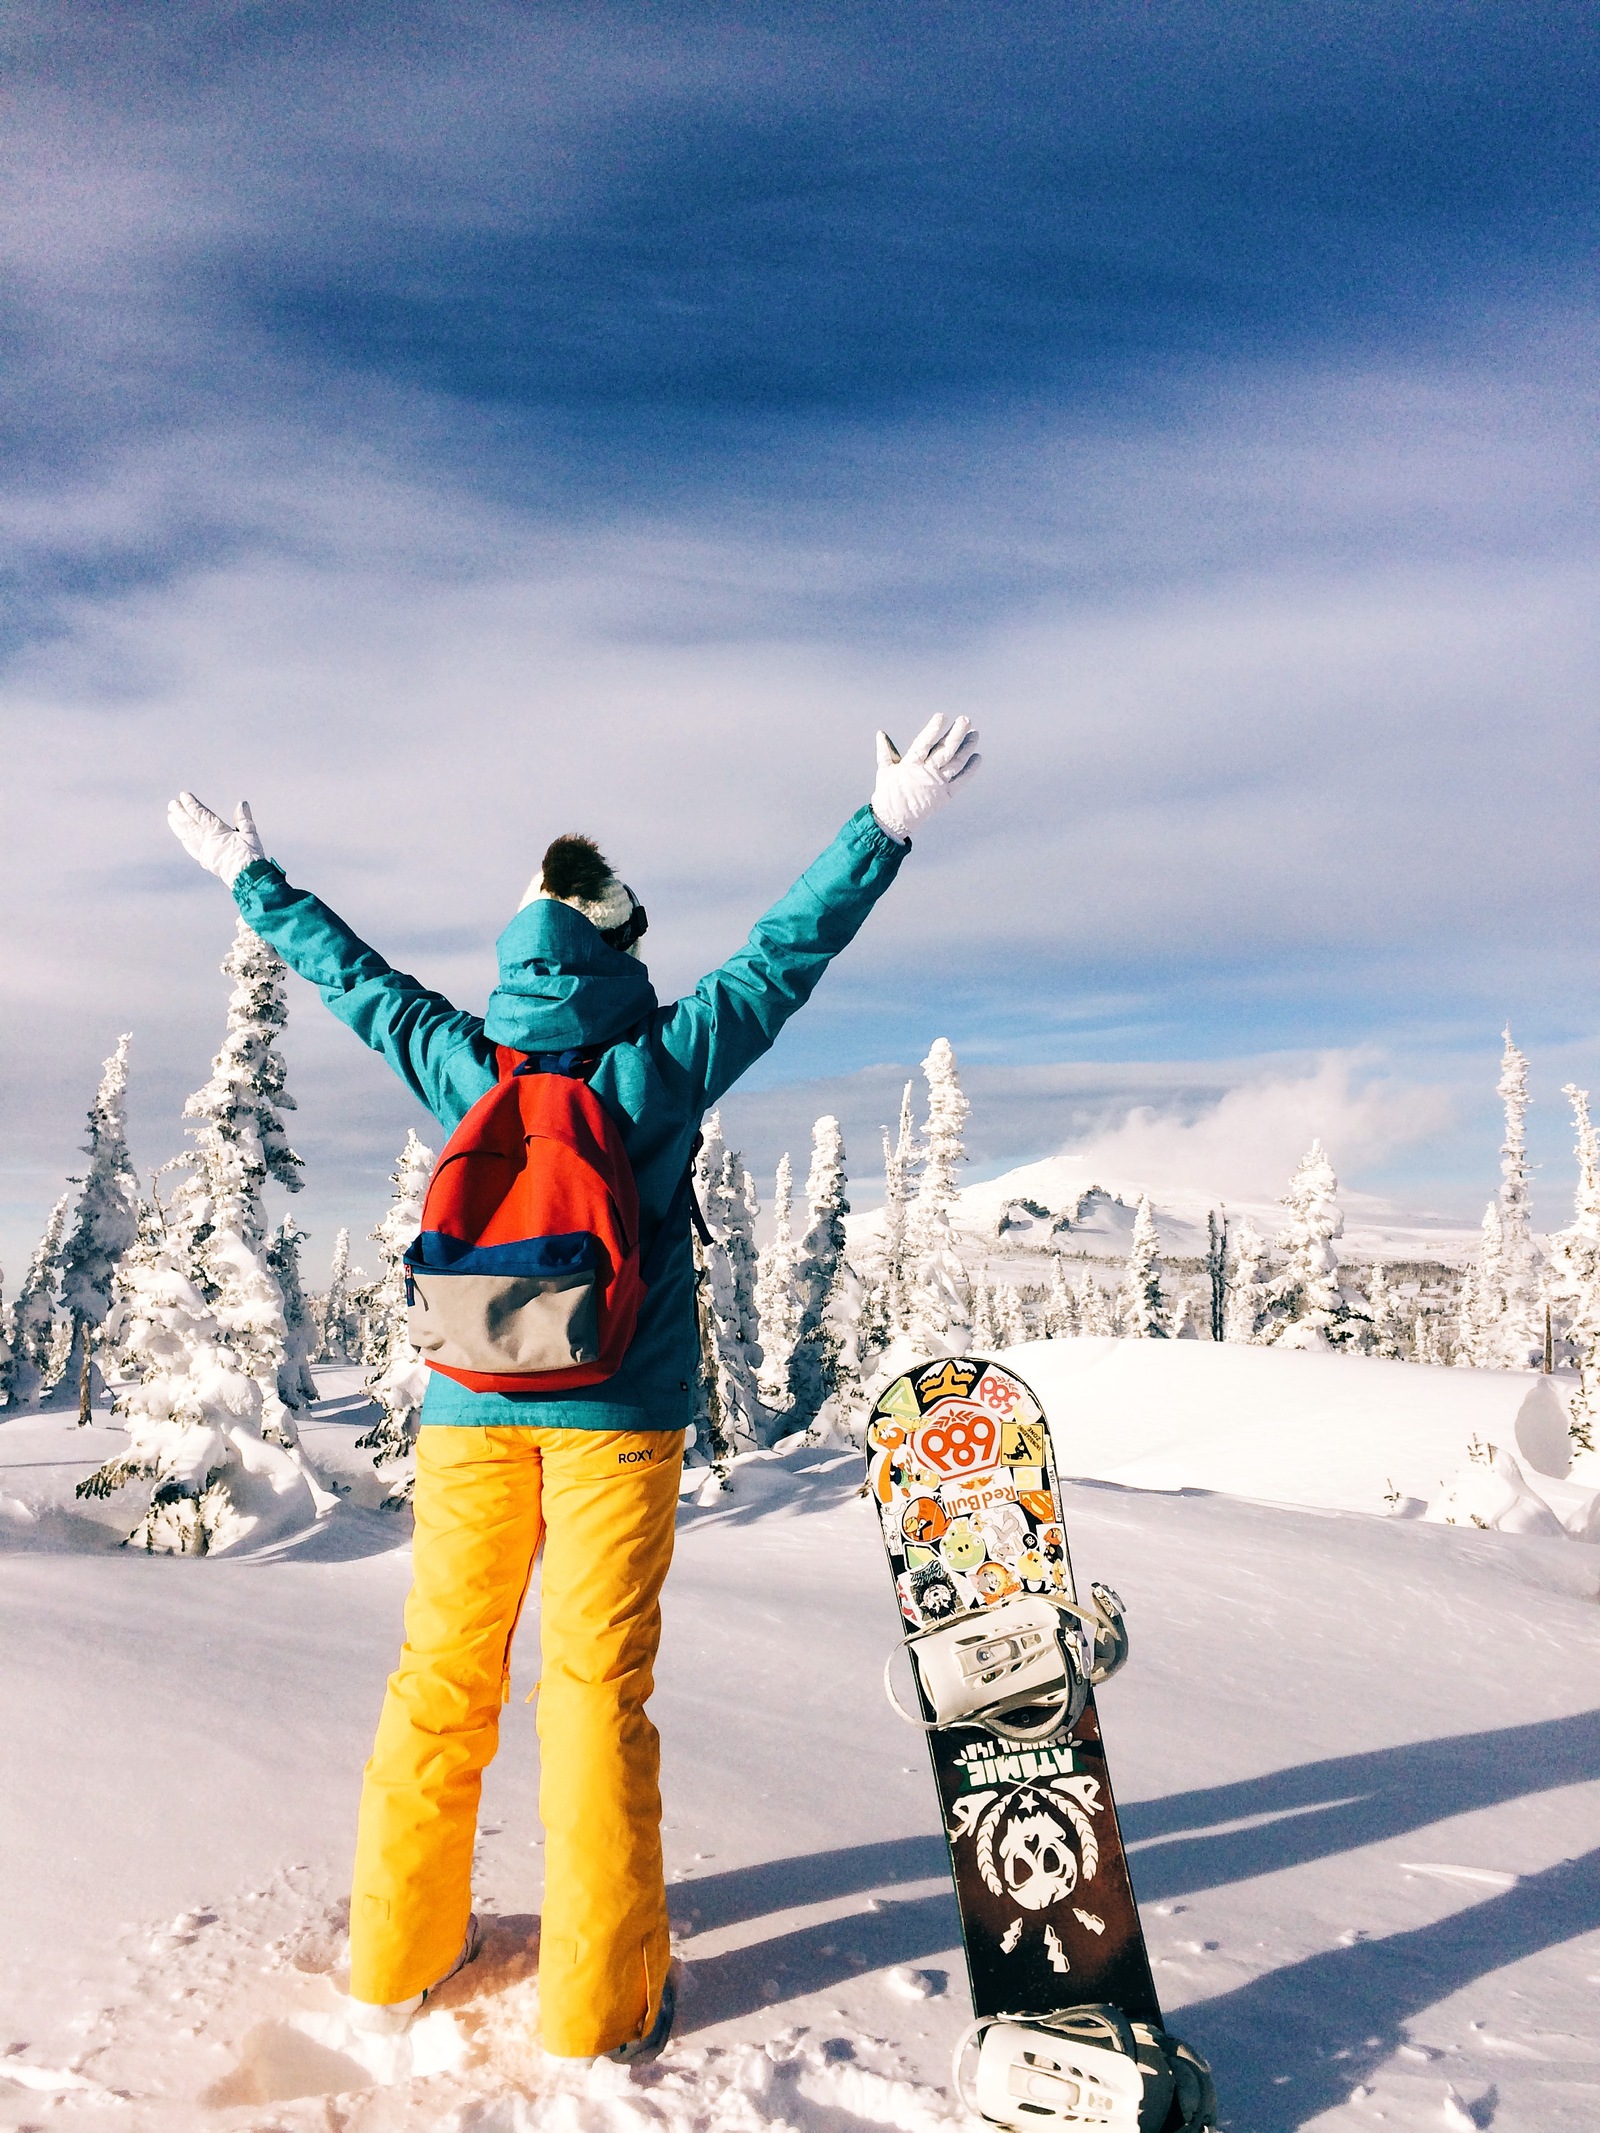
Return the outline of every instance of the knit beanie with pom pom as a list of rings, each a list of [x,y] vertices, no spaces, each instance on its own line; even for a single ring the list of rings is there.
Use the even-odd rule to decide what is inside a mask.
[[[547,849],[540,870],[527,889],[519,909],[541,898],[563,902],[588,919],[611,945],[637,955],[637,941],[646,929],[645,912],[631,890],[617,877],[593,840],[581,834],[558,836]]]

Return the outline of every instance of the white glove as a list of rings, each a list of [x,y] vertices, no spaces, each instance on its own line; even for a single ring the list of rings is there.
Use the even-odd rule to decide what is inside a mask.
[[[956,718],[946,732],[943,716],[937,713],[921,730],[903,758],[883,731],[877,733],[877,777],[871,801],[872,811],[883,830],[903,842],[909,841],[912,829],[947,803],[957,782],[977,769],[982,759],[975,751],[978,735],[964,715]]]
[[[241,801],[236,810],[235,827],[231,827],[187,790],[169,804],[167,820],[171,828],[189,855],[230,887],[245,865],[265,855],[248,803]]]

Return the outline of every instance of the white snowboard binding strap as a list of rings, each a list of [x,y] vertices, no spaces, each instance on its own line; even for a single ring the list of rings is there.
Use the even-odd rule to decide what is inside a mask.
[[[1209,2067],[1192,2049],[1162,2029],[1129,2021],[1112,2005],[1088,2005],[1045,2017],[996,2016],[972,2024],[957,2043],[953,2061],[954,2083],[959,2100],[991,2123],[1028,2133],[1035,2127],[1101,2128],[1110,2133],[1208,2133],[1216,2126],[1216,2098]],[[966,2087],[969,2055],[975,2044],[977,2055],[973,2094]]]
[[[896,1696],[890,1674],[897,1652],[891,1652],[884,1673],[886,1695],[899,1716],[924,1730],[975,1719],[1002,1737],[1018,1741],[1045,1740],[1076,1723],[1086,1704],[1092,1660],[1090,1641],[1077,1617],[1082,1611],[1049,1598],[1024,1595],[914,1634],[905,1640],[921,1690],[935,1714],[931,1723],[907,1711]],[[1044,1715],[1032,1725],[1007,1725],[1004,1714],[1037,1707]]]
[[[891,1652],[884,1669],[885,1690],[892,1707],[904,1720],[925,1730],[975,1719],[1001,1737],[1021,1743],[1043,1741],[1075,1726],[1084,1711],[1089,1685],[1106,1681],[1126,1660],[1129,1644],[1121,1600],[1109,1586],[1092,1584],[1090,1609],[1056,1596],[1024,1595],[914,1634],[905,1640],[923,1695],[935,1714],[931,1722],[916,1717],[899,1702],[890,1674],[897,1653]],[[1007,1724],[1006,1714],[1032,1708],[1043,1714],[1031,1724]]]

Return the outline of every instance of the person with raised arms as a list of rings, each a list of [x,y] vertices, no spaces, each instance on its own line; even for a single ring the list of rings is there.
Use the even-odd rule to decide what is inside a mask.
[[[480,1019],[394,968],[267,855],[243,801],[231,826],[186,791],[168,814],[185,850],[229,886],[242,917],[402,1079],[449,1134],[407,1262],[413,1338],[431,1366],[416,1450],[414,1567],[399,1665],[390,1680],[361,1797],[350,1916],[351,2020],[375,2031],[402,2031],[435,1988],[477,1953],[470,1872],[482,1773],[495,1751],[514,1631],[541,1547],[540,1812],[547,1838],[539,1962],[540,2041],[559,2060],[648,2059],[664,2046],[675,2011],[660,1836],[659,1741],[647,1714],[698,1354],[691,1233],[691,1163],[702,1116],[773,1042],[898,873],[912,835],[979,767],[970,723],[933,717],[903,756],[879,733],[874,793],[730,959],[680,1001],[659,1004],[639,952],[646,910],[587,837],[557,837],[498,944],[499,980]]]

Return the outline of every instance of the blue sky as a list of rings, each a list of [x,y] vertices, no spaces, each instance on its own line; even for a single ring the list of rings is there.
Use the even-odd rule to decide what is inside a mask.
[[[1113,1129],[1132,1104],[1201,1120],[1229,1089],[1291,1090],[1352,1184],[1472,1216],[1495,1179],[1494,1060],[1507,1016],[1533,1056],[1542,1218],[1558,1220],[1569,1167],[1560,1083],[1600,1077],[1596,982],[1596,56],[1592,11],[1575,5],[408,6],[16,7],[0,34],[16,101],[4,145],[3,667],[8,945],[0,1099],[0,1259],[12,1274],[71,1160],[100,1057],[131,1027],[138,1156],[162,1160],[220,1033],[228,899],[169,843],[163,803],[183,783],[219,804],[249,794],[273,853],[392,956],[469,1005],[488,990],[492,939],[553,832],[590,827],[650,904],[652,969],[667,996],[720,957],[870,788],[871,730],[966,710],[985,732],[981,785],[922,840],[890,902],[729,1114],[760,1175],[818,1109],[839,1107],[863,1169],[897,1079],[944,1033],[972,1071],[975,1155],[990,1167]],[[301,989],[288,1036],[316,1265],[335,1220],[373,1220],[410,1106]],[[1283,1166],[1279,1145],[1219,1144],[1219,1191]]]

